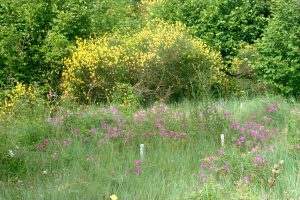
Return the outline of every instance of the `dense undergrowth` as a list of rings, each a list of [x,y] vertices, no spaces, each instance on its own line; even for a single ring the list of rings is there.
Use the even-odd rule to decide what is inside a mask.
[[[106,106],[77,106],[68,104],[50,109],[46,106],[31,107],[23,105],[14,115],[14,120],[3,120],[0,125],[1,134],[0,199],[108,199],[113,193],[121,199],[295,199],[299,199],[300,173],[299,150],[293,148],[299,143],[300,105],[292,100],[286,100],[278,97],[258,98],[250,99],[234,99],[223,101],[184,102],[170,105],[157,103],[147,108],[133,111]],[[139,144],[145,144],[145,156],[141,159],[139,152]],[[225,146],[221,146],[220,134],[225,134]]]

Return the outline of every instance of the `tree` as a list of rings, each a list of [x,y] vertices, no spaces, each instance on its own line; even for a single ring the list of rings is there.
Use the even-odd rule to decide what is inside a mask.
[[[300,1],[296,0],[279,0],[273,2],[272,9],[272,18],[266,30],[262,39],[257,44],[258,58],[257,56],[258,61],[253,65],[256,72],[266,83],[274,84],[281,93],[299,96],[300,92]]]

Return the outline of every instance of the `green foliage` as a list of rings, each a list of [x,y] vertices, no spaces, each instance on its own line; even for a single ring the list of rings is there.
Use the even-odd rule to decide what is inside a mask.
[[[178,0],[165,0],[158,4],[152,7],[152,15],[156,17],[160,17],[174,22],[178,20],[184,23],[191,28],[191,33],[196,36],[201,38],[205,41],[212,47],[220,52],[226,61],[230,60],[236,55],[239,48],[243,43],[253,44],[257,38],[260,38],[266,25],[267,25],[269,14],[269,1],[253,0],[239,1],[241,0],[206,0],[202,1],[190,0],[186,1]]]
[[[300,95],[300,2],[297,0],[281,0],[277,1],[274,1],[272,5],[272,14],[273,16],[264,34],[264,37],[257,43],[258,61],[254,64],[254,68],[259,76],[267,83],[274,85],[281,93],[298,96]]]
[[[238,96],[243,95],[251,96],[256,95],[262,95],[268,93],[272,93],[273,89],[270,85],[265,85],[262,80],[259,79],[252,67],[253,62],[257,61],[256,60],[256,56],[257,51],[254,45],[246,45],[242,47],[241,47],[238,52],[236,56],[232,59],[231,64],[230,73],[233,75],[231,84],[232,86],[232,93]]]
[[[56,0],[34,0],[30,1],[24,0],[2,0],[0,4],[0,64],[1,68],[0,73],[0,85],[6,85],[15,81],[23,82],[27,84],[35,81],[43,85],[57,86],[59,84],[63,62],[63,58],[68,56],[77,38],[85,38],[117,29],[128,29],[137,27],[139,23],[128,23],[136,17],[134,13],[135,6],[129,0],[109,1],[85,0],[68,0],[64,1]]]
[[[113,89],[113,91],[111,97],[111,103],[114,104],[123,111],[132,110],[136,110],[140,105],[140,100],[138,95],[134,90],[134,89],[130,84],[122,83],[116,83],[116,85]]]

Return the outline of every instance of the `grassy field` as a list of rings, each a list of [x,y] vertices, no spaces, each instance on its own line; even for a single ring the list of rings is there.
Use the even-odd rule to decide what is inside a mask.
[[[121,200],[186,199],[300,199],[300,150],[295,148],[300,144],[300,104],[280,97],[265,97],[263,98],[234,99],[226,101],[185,102],[169,105],[158,103],[150,107],[133,112],[120,110],[107,106],[89,106],[85,107],[63,106],[51,111],[42,106],[34,108],[19,108],[13,119],[0,122],[0,200],[67,199],[108,199],[114,194]],[[144,158],[140,157],[140,143],[145,145]],[[220,138],[221,133],[225,135],[225,143],[223,147]]]

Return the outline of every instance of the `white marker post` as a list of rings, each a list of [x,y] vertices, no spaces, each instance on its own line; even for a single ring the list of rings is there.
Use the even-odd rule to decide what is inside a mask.
[[[243,103],[240,103],[240,105],[239,109],[242,110],[243,108]]]
[[[140,156],[142,160],[144,157],[144,144],[140,144]]]
[[[221,134],[221,146],[224,147],[224,134]]]

